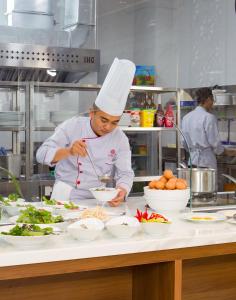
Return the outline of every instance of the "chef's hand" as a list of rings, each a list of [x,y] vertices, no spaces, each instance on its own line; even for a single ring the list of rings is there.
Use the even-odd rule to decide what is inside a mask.
[[[70,154],[74,156],[79,155],[83,157],[84,157],[88,154],[87,153],[86,147],[87,148],[86,144],[84,140],[78,140],[76,141],[72,144],[72,145],[69,150]]]
[[[115,198],[108,202],[111,207],[114,207],[118,206],[123,202],[124,202],[126,194],[127,194],[127,192],[124,188],[120,187],[116,187],[120,190],[119,192]]]

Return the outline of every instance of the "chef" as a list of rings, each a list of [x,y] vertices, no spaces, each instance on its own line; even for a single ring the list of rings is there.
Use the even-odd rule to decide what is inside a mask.
[[[192,163],[194,167],[206,167],[210,168],[217,169],[217,165],[216,156],[221,154],[225,151],[224,147],[221,143],[216,117],[211,113],[213,107],[214,101],[212,91],[210,88],[202,88],[196,91],[197,100],[199,105],[192,111],[185,116],[182,121],[182,130],[185,137],[187,141],[189,146]],[[187,149],[185,144],[185,148]]]
[[[51,198],[60,193],[61,197],[59,200],[69,199],[76,202],[87,198],[93,198],[88,188],[101,186],[98,176],[106,174],[114,177],[116,183],[116,187],[120,189],[118,195],[109,204],[112,206],[117,206],[122,202],[129,193],[131,189],[134,175],[131,166],[131,153],[128,138],[118,126],[119,121],[124,110],[129,92],[135,72],[135,66],[131,61],[122,59],[115,58],[92,108],[91,108],[89,117],[76,116],[60,124],[55,130],[54,134],[45,141],[37,151],[36,156],[38,162],[50,166],[55,166],[55,175],[56,179]],[[95,171],[88,156],[88,152],[94,164]]]

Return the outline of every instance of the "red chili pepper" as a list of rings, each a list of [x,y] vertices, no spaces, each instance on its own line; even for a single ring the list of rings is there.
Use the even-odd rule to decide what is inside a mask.
[[[142,212],[138,209],[137,208],[137,213],[135,217],[137,218],[140,223],[142,219]]]
[[[163,218],[163,220],[168,222],[168,218],[167,220],[163,215],[156,213],[154,213],[154,212],[149,215],[147,211],[147,209],[143,212],[138,209],[137,208],[137,212],[135,217],[137,218],[139,222],[142,222],[144,220],[148,221],[149,220],[161,218]]]
[[[147,209],[146,209],[142,216],[145,220],[148,220],[148,214]]]

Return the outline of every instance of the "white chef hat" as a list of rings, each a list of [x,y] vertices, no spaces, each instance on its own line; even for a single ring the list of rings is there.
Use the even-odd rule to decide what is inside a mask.
[[[95,105],[101,110],[106,113],[113,116],[121,116],[125,107],[130,88],[132,83],[135,71],[135,67],[134,63],[128,60],[115,58],[105,79],[101,89],[95,101]]]

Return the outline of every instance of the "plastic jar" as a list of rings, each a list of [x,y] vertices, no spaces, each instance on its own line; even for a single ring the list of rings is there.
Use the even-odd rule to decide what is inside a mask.
[[[140,111],[138,110],[132,110],[130,114],[130,126],[133,127],[139,127],[140,125]]]
[[[154,119],[155,114],[156,110],[151,110],[152,109],[148,110],[142,110],[141,113],[141,126],[144,127],[153,127]]]

